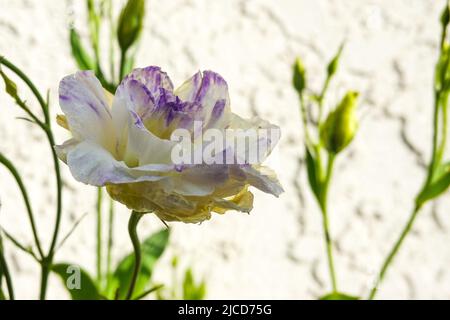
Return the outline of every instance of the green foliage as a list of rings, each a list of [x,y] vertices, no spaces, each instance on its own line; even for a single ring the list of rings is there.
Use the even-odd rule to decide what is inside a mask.
[[[161,256],[167,246],[169,238],[169,231],[166,229],[152,235],[142,243],[142,264],[135,288],[135,293],[133,298],[142,294],[145,290],[151,279],[154,266],[157,261]],[[109,276],[109,282],[110,284],[107,289],[106,296],[111,299],[115,297],[121,299],[125,298],[132,276],[134,264],[134,254],[130,253],[119,263],[113,274]]]
[[[100,299],[99,291],[95,283],[92,279],[88,272],[81,268],[73,264],[65,263],[60,263],[52,266],[52,271],[59,276],[68,292],[70,293],[72,300],[96,300]]]
[[[358,300],[361,298],[354,296],[349,295],[342,293],[337,292],[333,292],[331,293],[326,295],[319,298],[319,300]]]
[[[184,278],[183,285],[183,299],[186,300],[202,300],[205,298],[206,294],[206,285],[205,281],[202,281],[198,284],[195,282],[191,268],[187,268]]]
[[[444,163],[446,164],[439,165],[436,171],[432,180],[431,181],[418,196],[416,202],[419,207],[426,202],[432,199],[436,198],[442,194],[447,191],[450,185],[450,163]]]
[[[320,199],[321,187],[321,183],[319,174],[318,169],[318,165],[316,161],[316,159],[310,151],[308,147],[305,147],[307,172],[308,176],[308,180],[312,191],[316,198],[316,199]]]
[[[195,278],[191,267],[189,267],[183,271],[183,276],[180,280],[178,277],[179,258],[175,255],[172,260],[172,272],[173,276],[172,283],[171,287],[166,287],[162,290],[158,292],[157,296],[159,300],[202,300],[206,298],[206,282],[207,281],[203,280],[199,282]]]
[[[70,43],[72,55],[74,58],[78,66],[82,70],[95,70],[95,63],[86,50],[83,46],[79,35],[75,29],[71,27],[70,34]]]
[[[94,281],[92,276],[85,270],[73,264],[65,263],[57,264],[52,267],[52,271],[60,277],[73,300],[124,299],[126,295],[130,282],[134,265],[134,255],[131,253],[120,261],[114,273],[108,276],[108,284],[106,288],[102,288],[102,285]],[[169,238],[169,231],[165,229],[150,236],[142,243],[142,264],[132,299],[141,299],[158,290],[163,286],[159,285],[147,288],[150,283],[155,264],[162,254],[167,246]],[[79,271],[80,278],[77,280],[76,275]]]

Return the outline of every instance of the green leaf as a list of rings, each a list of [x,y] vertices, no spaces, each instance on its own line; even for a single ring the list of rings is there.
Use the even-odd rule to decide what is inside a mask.
[[[141,246],[142,256],[142,263],[139,275],[136,282],[135,291],[133,298],[141,295],[145,290],[150,281],[154,265],[163,253],[168,243],[169,237],[169,230],[165,229],[152,235],[143,242]],[[112,299],[118,291],[117,299],[124,299],[128,290],[132,275],[134,266],[134,255],[132,252],[121,261],[110,279],[110,284],[105,295]]]
[[[74,28],[70,28],[70,42],[72,54],[79,68],[83,70],[95,70],[95,64],[93,60],[84,48],[82,44],[80,36]]]
[[[183,299],[186,300],[201,300],[205,298],[206,294],[206,283],[203,281],[197,286],[194,279],[193,274],[191,269],[190,268],[186,270],[185,276],[183,284]]]
[[[319,180],[317,176],[317,164],[315,159],[311,153],[308,147],[306,147],[306,160],[308,179],[311,189],[318,200],[320,193],[320,184]]]
[[[99,300],[101,297],[98,291],[97,287],[95,283],[87,272],[80,267],[75,264],[61,263],[52,266],[52,271],[56,273],[61,279],[65,287],[71,295],[72,300]]]
[[[446,163],[438,167],[435,174],[431,184],[426,187],[419,195],[416,202],[420,205],[426,202],[439,196],[443,193],[449,188],[450,184],[450,164]]]
[[[331,293],[326,295],[319,298],[319,300],[358,300],[361,298],[354,296],[349,295],[342,293],[337,292],[333,292]]]

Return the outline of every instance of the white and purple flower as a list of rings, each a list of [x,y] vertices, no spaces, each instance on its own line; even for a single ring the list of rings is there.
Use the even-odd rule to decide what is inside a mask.
[[[114,96],[105,91],[92,72],[84,71],[64,78],[59,85],[60,104],[65,116],[58,116],[58,123],[69,130],[73,138],[56,147],[59,158],[67,164],[76,180],[95,186],[106,186],[112,198],[139,212],[153,212],[164,221],[200,222],[211,217],[211,212],[223,213],[230,209],[249,213],[253,205],[253,196],[247,187],[252,186],[278,197],[283,191],[274,173],[260,164],[178,164],[172,161],[171,152],[178,143],[170,139],[173,132],[180,128],[188,130],[195,136],[201,134],[208,129],[225,130],[229,129],[270,128],[276,127],[260,119],[245,120],[231,112],[227,84],[221,76],[211,71],[196,74],[175,90],[169,77],[157,66],[135,70],[122,81]],[[278,141],[269,141],[266,157]],[[202,126],[200,132],[194,132],[195,124],[201,122]],[[234,157],[241,157],[234,149]]]

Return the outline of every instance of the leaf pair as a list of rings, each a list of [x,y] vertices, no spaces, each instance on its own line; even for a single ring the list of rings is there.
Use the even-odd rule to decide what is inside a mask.
[[[103,291],[92,279],[88,272],[80,268],[78,273],[80,286],[76,286],[75,272],[72,265],[66,263],[54,265],[52,269],[63,281],[73,300],[124,299],[130,284],[132,273],[134,266],[134,254],[129,254],[123,260],[122,258],[113,274],[108,275],[108,287]],[[141,247],[142,253],[142,263],[132,299],[141,299],[152,292],[157,288],[146,289],[149,283],[153,272],[154,265],[163,253],[168,243],[169,237],[169,231],[166,229],[150,236],[143,242]]]

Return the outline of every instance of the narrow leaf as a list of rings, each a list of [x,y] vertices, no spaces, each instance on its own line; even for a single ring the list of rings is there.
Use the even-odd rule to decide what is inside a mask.
[[[439,196],[443,193],[449,188],[450,184],[450,171],[448,168],[447,171],[442,173],[436,178],[433,181],[430,185],[421,192],[417,199],[417,204],[422,204],[429,200],[433,199]]]
[[[93,60],[84,48],[82,44],[80,36],[74,28],[70,28],[70,42],[72,54],[79,68],[83,70],[95,70],[95,64]]]
[[[311,153],[308,147],[306,147],[306,160],[308,179],[311,188],[316,198],[319,198],[320,192],[320,184],[317,175],[317,164],[315,159]]]

